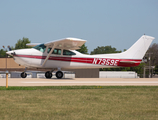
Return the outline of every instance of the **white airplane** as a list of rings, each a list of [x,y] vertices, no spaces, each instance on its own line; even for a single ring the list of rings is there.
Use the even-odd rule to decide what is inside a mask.
[[[52,73],[55,69],[57,72],[56,71],[56,76],[57,78],[61,78],[63,77],[63,73],[60,69],[65,69],[96,68],[102,68],[123,67],[130,67],[137,66],[141,63],[142,59],[150,45],[154,37],[144,35],[139,39],[126,51],[121,53],[107,54],[90,55],[82,54],[79,52],[74,50],[79,49],[86,41],[81,39],[75,38],[67,38],[59,40],[48,42],[43,44],[35,43],[31,43],[26,45],[31,46],[34,48],[27,49],[23,49],[15,50],[7,52],[7,54],[12,55],[14,59],[17,64],[22,65],[26,67],[24,72],[21,73],[21,77],[24,78],[27,76],[26,72],[27,68],[41,68],[50,69],[50,68],[53,70],[45,72],[45,76],[46,78],[50,78],[52,77]]]

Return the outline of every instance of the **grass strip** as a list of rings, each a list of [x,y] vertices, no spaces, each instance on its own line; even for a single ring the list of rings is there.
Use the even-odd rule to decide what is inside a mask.
[[[48,120],[58,120],[62,119],[67,120],[82,120],[80,119],[89,120],[98,120],[96,119],[102,120],[106,119],[108,120],[112,119],[121,120],[151,120],[156,120],[158,117],[158,86],[39,86],[37,87],[10,87],[7,89],[4,87],[0,87],[0,119],[7,120],[11,120],[9,119],[16,120],[36,120],[34,119],[41,120],[45,119]]]
[[[39,90],[54,89],[124,89],[139,88],[146,88],[144,89],[148,88],[153,89],[158,88],[158,86],[33,86],[33,87],[31,86],[27,87],[15,86],[11,86],[7,88],[4,86],[0,86],[0,90]]]

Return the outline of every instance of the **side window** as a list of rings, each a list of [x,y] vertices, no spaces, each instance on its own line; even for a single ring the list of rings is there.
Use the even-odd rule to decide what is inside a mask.
[[[61,55],[61,49],[57,49],[55,48],[52,53],[53,54]],[[52,48],[48,48],[47,53],[49,53],[50,52]]]
[[[77,55],[75,53],[68,50],[63,50],[63,55]]]
[[[51,50],[51,48],[48,48],[47,52],[48,54]]]
[[[54,49],[54,52],[53,50],[52,54],[56,54],[61,55],[61,49]]]

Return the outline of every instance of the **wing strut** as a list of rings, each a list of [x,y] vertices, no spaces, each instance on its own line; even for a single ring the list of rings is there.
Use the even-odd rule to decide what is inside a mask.
[[[54,44],[51,50],[45,59],[42,65],[43,68],[45,64],[48,59],[53,51],[55,47],[55,44]]]

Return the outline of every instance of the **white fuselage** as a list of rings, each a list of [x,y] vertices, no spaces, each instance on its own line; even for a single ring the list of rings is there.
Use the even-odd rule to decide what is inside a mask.
[[[120,67],[120,65],[120,61],[124,60],[129,61],[137,61],[137,65],[136,63],[132,64],[127,63],[121,65],[122,66],[126,67],[127,66],[136,66],[140,64],[141,60],[135,59],[129,59],[121,58],[121,54],[120,53],[99,55],[90,55],[82,54],[77,51],[73,50],[69,50],[75,53],[77,55],[71,55],[73,56],[67,55],[61,55],[51,54],[49,58],[43,66],[42,65],[46,58],[48,54],[47,52],[43,53],[33,48],[29,49],[14,50],[15,53],[14,58],[15,62],[19,64],[27,67],[42,68],[64,68],[68,69],[85,68],[103,68],[116,67]]]

